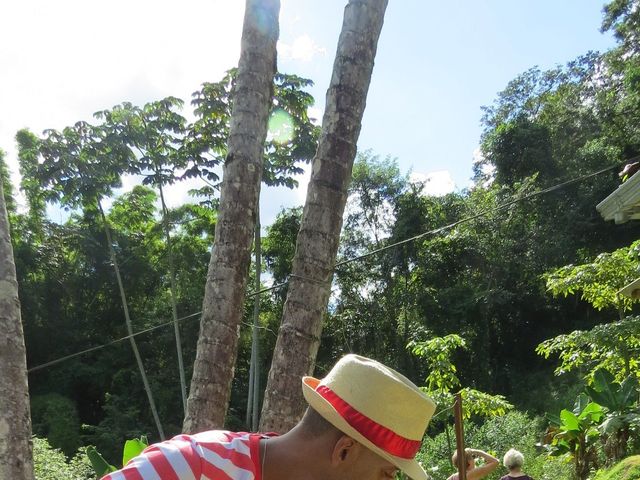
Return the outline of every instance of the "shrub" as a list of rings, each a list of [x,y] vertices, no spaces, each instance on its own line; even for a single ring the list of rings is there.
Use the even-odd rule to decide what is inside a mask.
[[[86,454],[81,449],[69,462],[62,451],[51,447],[46,439],[33,437],[34,472],[36,480],[89,480],[95,478],[91,465],[86,457]]]
[[[537,480],[571,480],[572,465],[562,459],[550,458],[545,453],[539,452],[536,446],[542,433],[542,424],[540,420],[530,418],[527,414],[517,411],[512,411],[502,416],[489,419],[479,425],[469,421],[465,425],[465,442],[467,446],[484,450],[500,459],[509,448],[516,448],[524,454],[525,458],[524,470]],[[455,436],[452,428],[448,441],[446,431],[431,438],[426,439],[421,450],[418,455],[418,459],[434,480],[445,480],[454,470],[449,457],[455,448]],[[507,472],[504,468],[500,467],[491,475],[485,478],[489,480],[496,480]]]
[[[525,470],[531,477],[537,480],[573,480],[575,470],[572,462],[568,459],[564,457],[550,457],[545,452],[530,459],[526,459]]]
[[[609,469],[598,472],[594,478],[594,480],[640,480],[640,456],[632,456],[626,458],[616,465]]]
[[[33,396],[31,402],[32,429],[35,435],[47,438],[52,447],[61,449],[68,456],[73,455],[81,444],[80,433],[80,423],[75,403],[68,398],[56,393]]]

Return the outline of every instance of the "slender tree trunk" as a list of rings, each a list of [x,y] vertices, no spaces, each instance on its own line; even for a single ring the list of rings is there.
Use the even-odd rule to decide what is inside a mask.
[[[262,160],[273,91],[273,79],[276,72],[276,44],[278,37],[279,0],[247,0],[244,19],[239,66],[234,97],[227,156],[224,163],[219,215],[215,231],[215,239],[207,276],[197,350],[183,431],[190,432],[222,427],[227,409],[237,352],[237,345],[242,314],[262,175]]]
[[[245,423],[247,431],[252,431],[252,420],[253,398],[254,376],[255,346],[252,342],[251,353],[249,373],[249,379],[247,401],[246,413],[245,418]]]
[[[345,9],[343,25],[338,44],[332,77],[328,91],[320,141],[313,163],[311,176],[297,243],[284,311],[267,384],[262,412],[261,430],[285,432],[295,424],[302,414],[305,406],[301,390],[301,377],[312,373],[319,344],[323,320],[329,296],[349,183],[379,36],[388,0],[350,0]]]
[[[157,411],[150,385],[148,381],[142,360],[138,350],[136,341],[133,335],[133,329],[123,284],[112,240],[109,226],[103,208],[98,200],[98,207],[103,221],[104,231],[106,236],[110,257],[115,273],[124,313],[130,343],[132,348],[148,399],[151,411],[161,440],[165,439],[163,429]]]
[[[258,428],[259,385],[260,364],[259,355],[259,337],[258,332],[260,308],[260,295],[256,293],[254,300],[253,322],[252,329],[252,343],[250,364],[249,385],[247,400],[246,423],[248,429],[255,432]],[[255,292],[259,292],[261,287],[261,228],[258,207],[255,231],[254,248],[255,280]]]
[[[260,301],[260,294],[256,293],[254,300],[253,325],[252,328],[252,352],[254,357],[253,366],[254,373],[253,380],[252,419],[251,425],[253,431],[257,431],[259,426],[259,410],[260,388],[260,371],[261,367],[260,360],[259,329]],[[255,253],[255,292],[259,292],[261,288],[261,228],[259,214],[259,208],[257,214],[254,245]]]
[[[163,189],[161,184],[158,185],[160,195],[164,229],[168,255],[170,275],[170,297],[172,309],[172,317],[174,325],[174,334],[176,345],[179,373],[183,410],[183,414],[186,415],[186,406],[187,402],[185,373],[184,369],[180,331],[178,321],[178,316],[176,298],[175,271],[174,260],[166,204]]]
[[[20,306],[15,266],[10,236],[10,229],[2,185],[0,180],[0,479],[30,480],[34,478],[32,454],[30,411],[25,347],[22,326]]]

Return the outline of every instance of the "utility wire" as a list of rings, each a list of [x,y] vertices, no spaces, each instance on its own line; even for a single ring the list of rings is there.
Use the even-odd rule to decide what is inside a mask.
[[[619,167],[623,164],[640,159],[640,155],[621,163],[616,164],[595,172],[581,176],[523,196],[515,198],[496,207],[484,210],[474,215],[464,218],[452,223],[414,236],[394,243],[336,263],[335,268],[369,257],[386,250],[417,240],[426,236],[433,235],[453,228],[461,224],[474,220],[492,213],[497,212],[519,202],[527,200],[564,188],[568,186],[602,174]]]
[[[142,334],[173,324],[173,320],[148,328],[103,344],[86,349],[45,363],[28,369],[27,372],[29,373],[54,365],[75,357],[104,348]],[[197,312],[177,319],[178,322],[201,314],[203,312]]]
[[[512,205],[556,191],[597,176],[634,161],[640,160],[640,155],[591,173],[586,174],[529,194],[515,198],[496,207],[484,210],[476,214],[438,228],[423,232],[417,235],[339,262],[335,264],[334,269],[366,258],[407,243],[454,228],[458,225],[472,221],[492,213],[500,211]],[[38,365],[27,370],[28,374],[62,362],[112,345],[126,340],[132,337],[153,331],[160,328],[174,324],[173,320],[139,331],[104,344],[96,346]],[[289,284],[289,278],[281,283],[266,287],[258,291],[247,294],[248,299],[283,287]],[[176,323],[202,314],[202,310],[177,319]],[[312,282],[321,283],[317,280],[299,277]]]

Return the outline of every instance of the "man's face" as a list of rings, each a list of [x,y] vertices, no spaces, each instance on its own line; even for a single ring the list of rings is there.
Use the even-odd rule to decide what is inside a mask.
[[[351,457],[343,466],[341,480],[394,480],[398,471],[397,467],[362,445],[356,442],[352,449],[347,453]]]

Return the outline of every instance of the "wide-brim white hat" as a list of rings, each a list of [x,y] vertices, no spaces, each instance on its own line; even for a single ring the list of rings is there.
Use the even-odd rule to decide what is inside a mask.
[[[337,428],[394,465],[415,480],[425,480],[429,478],[422,467],[415,459],[426,429],[436,407],[435,402],[404,376],[376,361],[350,353],[339,360],[326,377],[321,380],[311,377],[303,377],[303,395],[310,406]]]

